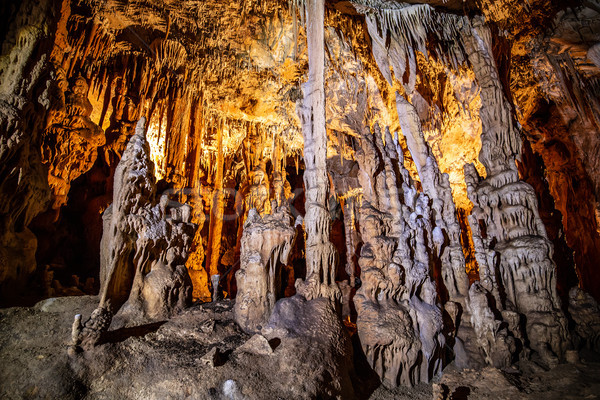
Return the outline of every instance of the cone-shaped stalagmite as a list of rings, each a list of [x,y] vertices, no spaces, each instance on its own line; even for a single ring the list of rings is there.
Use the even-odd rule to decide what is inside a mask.
[[[145,118],[141,117],[137,125],[135,134],[129,142],[115,173],[113,202],[103,215],[104,228],[101,246],[101,285],[99,306],[83,327],[74,345],[93,346],[110,325],[113,314],[118,312],[125,320],[142,321],[147,319],[154,320],[168,317],[191,302],[191,282],[185,264],[196,226],[190,223],[191,209],[188,205],[173,207],[174,203],[165,195],[157,199],[154,166],[149,156],[149,146],[145,136]]]

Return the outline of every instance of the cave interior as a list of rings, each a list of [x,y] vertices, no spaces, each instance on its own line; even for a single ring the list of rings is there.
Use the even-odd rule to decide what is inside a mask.
[[[597,0],[238,0],[24,0],[0,4],[0,360],[0,398],[249,399],[285,398],[434,399],[597,398],[600,388],[600,5]]]

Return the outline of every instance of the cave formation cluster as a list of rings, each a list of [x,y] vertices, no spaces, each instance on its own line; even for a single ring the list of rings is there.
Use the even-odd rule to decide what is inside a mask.
[[[176,318],[193,304],[232,303],[228,315],[249,338],[238,353],[272,354],[278,340],[284,362],[310,369],[319,360],[306,349],[293,354],[308,341],[330,364],[312,378],[322,383],[327,396],[354,396],[352,363],[361,355],[384,387],[412,386],[438,378],[450,363],[461,369],[510,368],[521,360],[533,360],[548,370],[568,361],[582,348],[600,351],[600,101],[600,4],[594,1],[571,4],[547,1],[438,1],[320,0],[216,1],[26,0],[5,7],[0,70],[0,294],[2,304],[15,305],[57,296],[98,295],[96,309],[88,315],[75,315],[68,354],[82,368],[81,358],[110,342],[112,330]],[[214,350],[202,362],[217,366],[218,353]],[[308,397],[321,395],[320,388],[307,386]]]

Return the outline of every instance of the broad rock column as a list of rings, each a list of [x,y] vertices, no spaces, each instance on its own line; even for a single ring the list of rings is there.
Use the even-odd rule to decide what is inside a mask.
[[[474,203],[473,213],[469,218],[479,266],[482,286],[493,294],[513,332],[518,329],[518,323],[520,313],[524,322],[530,347],[539,354],[550,367],[563,357],[568,340],[567,323],[561,308],[556,289],[556,267],[552,259],[553,248],[539,215],[536,194],[530,185],[520,180],[515,162],[521,151],[521,141],[519,129],[514,122],[512,108],[504,93],[492,52],[490,31],[481,18],[475,18],[462,31],[464,45],[481,91],[482,148],[479,157],[487,172],[487,178],[481,178],[472,165],[465,166],[465,178],[467,182],[469,199]]]

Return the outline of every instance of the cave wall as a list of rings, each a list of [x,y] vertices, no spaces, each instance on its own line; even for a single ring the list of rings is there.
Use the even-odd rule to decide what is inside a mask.
[[[17,295],[36,268],[35,255],[38,240],[28,227],[34,217],[44,210],[50,198],[50,190],[41,161],[40,142],[45,120],[51,101],[49,89],[52,83],[50,56],[58,15],[57,10],[61,10],[60,2],[45,2],[23,2],[10,13],[3,14],[14,18],[2,25],[6,27],[0,60],[1,102],[1,137],[0,154],[2,197],[0,215],[2,226],[0,253],[0,280],[1,290],[4,295]]]

